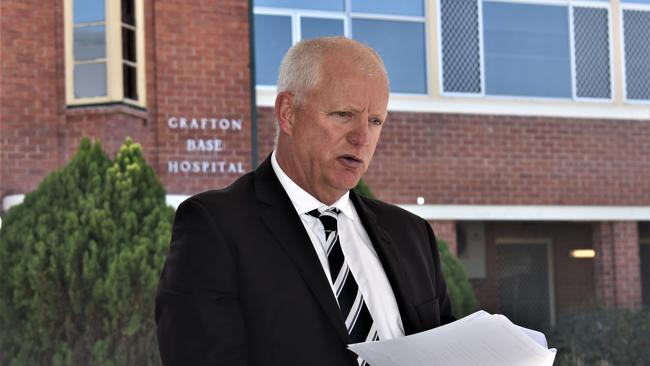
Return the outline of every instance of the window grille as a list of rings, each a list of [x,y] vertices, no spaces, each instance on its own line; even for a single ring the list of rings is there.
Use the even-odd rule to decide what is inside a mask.
[[[636,10],[623,10],[624,39],[626,90],[626,96],[628,100],[650,100],[650,41],[650,11]]]
[[[576,92],[576,96],[580,98],[604,98],[608,100],[611,96],[609,38],[609,31],[608,10],[604,8],[574,7],[573,12]]]
[[[533,243],[527,244],[503,244],[497,245],[498,290],[499,312],[505,315],[516,324],[527,327],[538,329],[545,325],[549,325],[551,321],[550,303],[548,249],[547,244]]]
[[[453,93],[481,93],[480,43],[479,38],[479,9],[477,0],[441,0],[441,27],[443,78],[443,91]]]

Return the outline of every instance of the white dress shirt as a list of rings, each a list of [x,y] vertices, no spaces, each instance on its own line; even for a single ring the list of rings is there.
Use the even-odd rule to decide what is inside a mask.
[[[324,227],[318,218],[306,214],[316,208],[321,211],[334,206],[342,212],[338,217],[338,232],[342,250],[346,260],[364,298],[381,340],[391,339],[404,335],[403,326],[394,294],[382,265],[352,202],[350,201],[348,192],[333,204],[329,206],[321,202],[300,187],[287,176],[278,164],[275,150],[271,158],[272,167],[282,186],[287,193],[303,224],[310,238],[334,295],[335,291],[332,283],[326,251]]]

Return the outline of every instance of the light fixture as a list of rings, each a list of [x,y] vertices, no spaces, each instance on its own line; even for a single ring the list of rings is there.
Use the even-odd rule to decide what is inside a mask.
[[[570,257],[575,258],[593,258],[597,255],[596,254],[595,250],[591,249],[576,249],[570,251]]]
[[[416,201],[418,205],[423,205],[425,201],[424,202],[424,197],[420,196],[418,197],[417,197]]]

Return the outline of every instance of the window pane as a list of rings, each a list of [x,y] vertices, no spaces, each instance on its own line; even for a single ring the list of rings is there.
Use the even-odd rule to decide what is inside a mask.
[[[292,44],[291,27],[291,18],[287,16],[254,15],[255,39],[256,84],[260,85],[275,85],[277,81],[278,71],[283,56]]]
[[[418,16],[424,16],[424,5],[423,0],[403,0],[399,1],[391,0],[351,0],[352,4],[352,12],[388,14],[395,15]]]
[[[74,93],[76,98],[90,97],[107,96],[106,87],[106,64],[102,62],[103,63],[81,64],[75,65],[74,72]]]
[[[625,64],[626,82],[626,98],[632,100],[650,100],[650,41],[650,11],[632,10],[623,10],[624,39]]]
[[[650,0],[622,0],[623,3],[630,3],[641,4],[650,5]]]
[[[359,19],[352,19],[352,30],[353,38],[374,48],[382,57],[389,75],[391,92],[426,93],[427,89],[425,57],[424,23],[416,22],[406,22]]]
[[[441,15],[440,15],[442,34],[443,91],[459,93],[481,93],[481,80],[480,57],[479,19],[478,3],[474,0],[441,0]]]
[[[568,8],[564,6],[553,6],[491,2],[484,2],[483,7],[485,58],[485,86],[487,94],[500,95],[571,98],[571,71],[568,20]]]
[[[333,11],[344,11],[344,0],[269,0],[254,0],[254,6],[275,7],[298,9],[324,10]]]
[[[136,60],[136,48],[135,31],[122,26],[122,56],[124,60],[135,62]]]
[[[579,7],[575,6],[573,14],[574,18],[574,41],[576,84],[576,93],[577,97],[596,98],[610,98],[610,71],[609,36],[608,13],[606,8]]]
[[[134,0],[121,0],[121,13],[122,22],[127,24],[134,25],[135,25],[135,11]]]
[[[337,19],[309,18],[303,16],[301,19],[301,39],[305,40],[315,38],[326,36],[340,36],[344,35],[344,29],[343,20]]]
[[[105,28],[104,26],[88,26],[84,27],[78,27],[74,28],[74,45],[73,47],[75,60],[86,60],[97,59],[106,57],[106,51]]]
[[[137,77],[136,68],[129,65],[123,64],[123,79],[124,93],[124,97],[136,100],[138,99],[137,88]]]
[[[99,22],[104,21],[104,12],[105,14],[104,0],[73,0],[73,20],[75,24],[86,22]]]

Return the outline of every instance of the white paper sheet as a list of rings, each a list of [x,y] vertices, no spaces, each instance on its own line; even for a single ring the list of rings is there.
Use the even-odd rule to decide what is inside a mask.
[[[483,311],[479,311],[457,321],[431,330],[408,336],[384,341],[353,344],[348,347],[373,366],[430,366],[434,365],[457,366],[543,366],[552,365],[555,357],[555,349],[546,349],[546,339],[542,333],[514,325],[504,315],[492,315]]]

